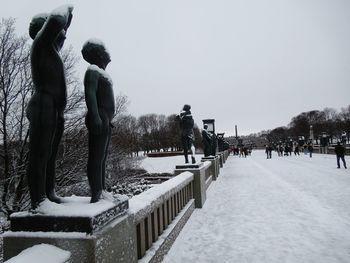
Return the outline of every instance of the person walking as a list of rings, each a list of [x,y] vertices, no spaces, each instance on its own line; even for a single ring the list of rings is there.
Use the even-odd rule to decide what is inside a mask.
[[[265,150],[267,157],[267,159],[271,159],[272,157],[272,146],[270,145],[266,145]]]
[[[337,168],[340,168],[340,159],[342,160],[344,168],[347,169],[346,163],[345,160],[345,152],[346,150],[344,146],[343,146],[339,141],[335,147],[335,151],[337,159]]]
[[[313,148],[313,146],[311,142],[310,142],[307,147],[307,150],[308,148],[310,158],[312,158]]]

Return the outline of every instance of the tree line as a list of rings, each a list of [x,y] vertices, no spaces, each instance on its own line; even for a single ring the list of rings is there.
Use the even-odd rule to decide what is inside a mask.
[[[347,141],[350,141],[350,105],[341,108],[338,112],[335,108],[325,108],[322,110],[315,110],[303,112],[292,118],[290,122],[287,126],[277,127],[271,130],[263,131],[258,134],[253,135],[257,137],[266,137],[270,142],[283,141],[288,138],[292,138],[296,139],[300,136],[304,136],[307,140],[310,135],[310,126],[312,126],[314,135],[315,143],[319,144],[319,139],[322,134],[326,134],[329,138],[331,143],[335,143],[337,140],[341,140],[342,135],[346,135]]]

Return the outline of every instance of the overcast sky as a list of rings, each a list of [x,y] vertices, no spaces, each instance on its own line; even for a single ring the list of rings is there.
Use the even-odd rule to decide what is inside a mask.
[[[99,38],[105,43],[111,54],[112,61],[106,70],[114,80],[115,94],[123,93],[130,99],[129,112],[136,116],[148,113],[169,114],[178,113],[185,103],[190,104],[195,121],[201,128],[203,119],[212,118],[216,119],[216,131],[234,135],[234,125],[238,125],[239,135],[247,134],[288,124],[293,117],[302,112],[327,107],[339,108],[350,105],[350,1],[346,0],[160,0],[101,0],[97,1],[77,0],[68,1],[49,0],[22,1],[16,0],[9,0],[1,5],[0,17],[15,17],[17,21],[16,26],[19,34],[27,34],[29,22],[33,15],[43,12],[49,12],[56,7],[68,3],[74,4],[73,20],[67,35],[66,47],[71,44],[79,55],[83,44],[89,37]],[[79,71],[82,80],[87,64],[82,59]]]

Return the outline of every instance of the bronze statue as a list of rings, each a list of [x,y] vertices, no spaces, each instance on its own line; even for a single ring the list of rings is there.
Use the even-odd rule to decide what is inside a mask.
[[[216,136],[215,132],[212,133],[211,149],[211,154],[212,156],[216,156],[217,146],[218,146],[217,139],[217,134]]]
[[[204,156],[207,157],[211,155],[212,151],[211,146],[212,148],[212,139],[213,141],[212,134],[206,129],[208,129],[208,125],[206,124],[204,124],[204,129],[202,131],[202,140],[204,147]]]
[[[83,45],[82,54],[84,59],[91,64],[86,71],[84,79],[85,93],[85,99],[88,110],[85,121],[87,127],[89,132],[89,149],[87,171],[88,178],[91,191],[91,203],[97,202],[101,197],[102,191],[105,190],[105,167],[108,147],[111,135],[112,120],[114,116],[115,108],[115,103],[112,84],[112,81],[105,71],[106,67],[111,60],[110,56],[103,43],[95,39],[90,39]]]
[[[191,109],[191,105],[185,104],[182,111],[181,112],[177,117],[178,118],[180,122],[180,126],[182,130],[182,143],[184,151],[185,162],[189,164],[188,157],[188,150],[191,149],[192,154],[191,159],[193,164],[196,163],[195,156],[194,158],[195,153],[194,140],[194,135],[193,131],[194,123],[190,109]]]
[[[64,125],[64,119],[63,114],[66,104],[66,82],[63,62],[59,53],[65,40],[66,32],[71,22],[73,7],[66,5],[52,11],[48,16],[44,15],[35,16],[30,23],[29,33],[33,41],[30,54],[31,62],[32,79],[34,86],[34,92],[29,102],[27,109],[27,117],[30,123],[29,130],[29,161],[27,169],[28,184],[30,193],[32,209],[35,209],[46,197],[50,200],[57,203],[61,202],[60,198],[55,194],[55,163],[58,147],[63,133]]]

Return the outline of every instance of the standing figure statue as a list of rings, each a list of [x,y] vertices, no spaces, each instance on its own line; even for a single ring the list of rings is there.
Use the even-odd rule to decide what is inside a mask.
[[[211,154],[212,156],[216,156],[217,146],[218,146],[217,139],[217,134],[216,136],[215,132],[212,133],[211,149]]]
[[[194,158],[195,153],[194,140],[194,135],[193,131],[194,123],[190,109],[191,109],[191,105],[185,104],[182,111],[177,116],[180,122],[180,126],[182,130],[182,134],[181,139],[182,137],[182,143],[184,151],[185,161],[187,163],[189,163],[188,158],[188,152],[190,148],[191,150],[191,159],[193,164],[196,163],[195,156]]]
[[[43,14],[34,16],[30,24],[29,33],[33,41],[30,54],[31,62],[32,79],[34,86],[34,92],[29,102],[26,113],[29,120],[29,161],[27,169],[28,184],[31,200],[31,206],[34,210],[46,197],[50,200],[57,203],[61,202],[60,198],[55,194],[55,163],[58,147],[63,133],[64,125],[64,120],[63,113],[66,106],[67,95],[65,74],[63,62],[59,53],[64,43],[66,32],[71,22],[73,7],[66,5],[54,10],[48,15]]]
[[[204,147],[204,156],[206,157],[210,156],[212,152],[211,148],[212,144],[212,137],[211,133],[206,129],[208,129],[208,125],[206,124],[204,124],[204,129],[202,131],[202,140]]]
[[[115,101],[113,91],[113,84],[111,79],[105,70],[111,60],[110,56],[103,43],[96,39],[89,39],[84,45],[82,49],[82,54],[84,59],[91,64],[86,71],[84,79],[85,95],[85,99],[88,110],[85,121],[87,127],[89,132],[89,148],[87,170],[87,174],[91,191],[91,203],[97,202],[101,197],[102,191],[105,190],[105,170],[108,146],[110,141],[112,124],[111,124],[115,111]]]

